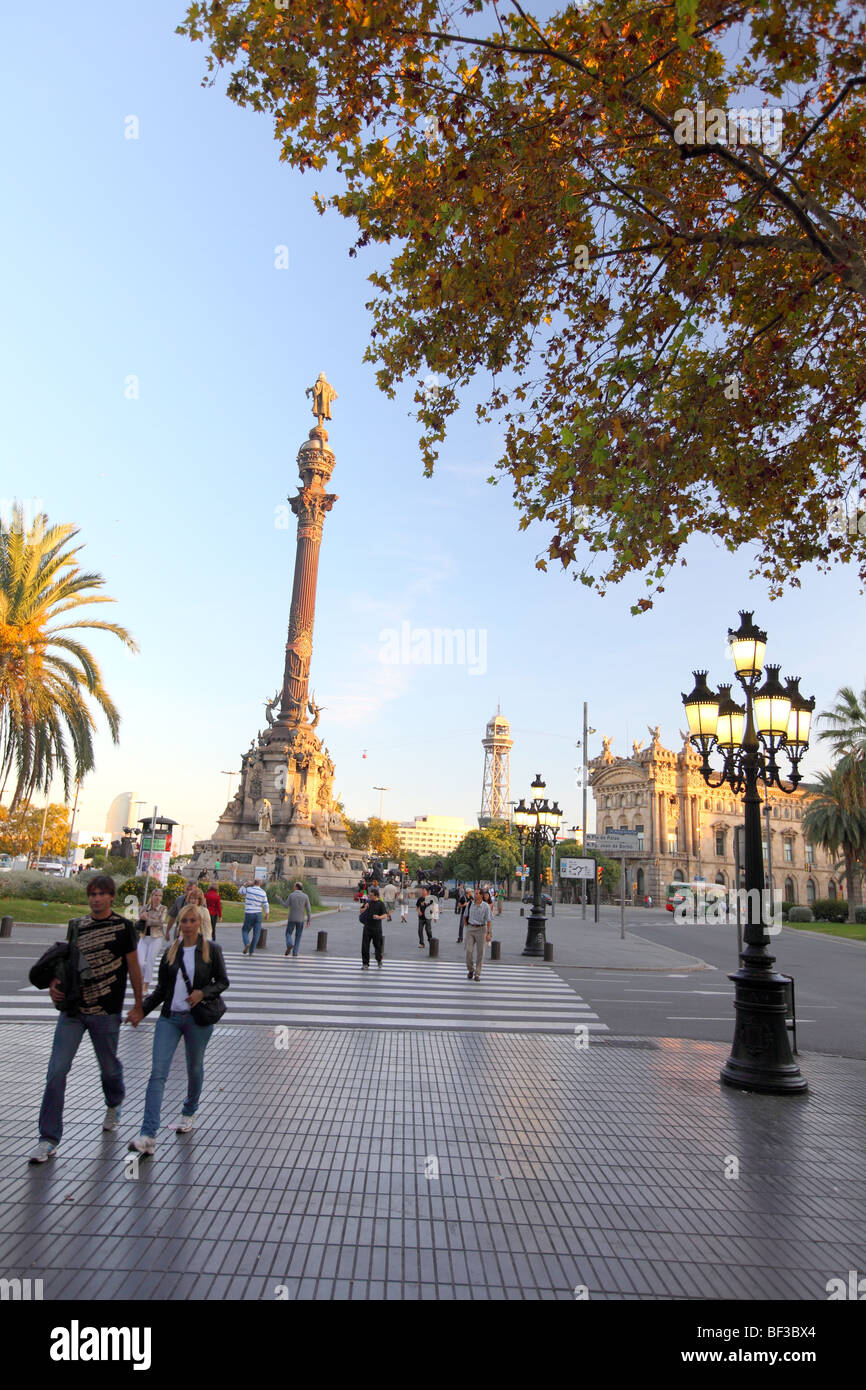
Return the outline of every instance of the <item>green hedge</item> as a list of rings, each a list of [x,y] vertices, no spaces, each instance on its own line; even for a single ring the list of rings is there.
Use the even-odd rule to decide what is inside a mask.
[[[812,905],[815,920],[839,923],[848,921],[849,907],[847,900],[838,898],[817,899]]]
[[[54,901],[81,904],[87,904],[86,882],[94,876],[90,874],[77,875],[67,878],[30,870],[0,874],[0,898],[22,898],[50,902]]]
[[[866,906],[859,906],[855,908],[855,922],[862,924],[866,924]]]
[[[815,921],[814,913],[808,907],[799,907],[795,906],[790,909],[788,921],[793,922],[806,923]]]

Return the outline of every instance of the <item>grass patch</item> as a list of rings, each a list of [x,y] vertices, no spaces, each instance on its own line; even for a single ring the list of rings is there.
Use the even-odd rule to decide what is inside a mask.
[[[809,923],[790,922],[785,924],[793,929],[829,934],[856,940],[866,941],[866,923],[834,923],[817,921]]]
[[[0,915],[13,917],[17,923],[66,924],[72,917],[81,917],[87,913],[87,904],[76,903],[44,902],[28,898],[0,898]]]

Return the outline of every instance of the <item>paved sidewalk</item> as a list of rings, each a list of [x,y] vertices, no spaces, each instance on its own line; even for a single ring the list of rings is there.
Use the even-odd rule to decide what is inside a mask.
[[[729,1048],[714,1044],[593,1037],[585,1051],[563,1036],[471,1032],[218,1027],[209,1047],[202,1107],[192,1135],[161,1131],[156,1157],[125,1166],[126,1141],[138,1130],[150,1060],[151,1032],[124,1028],[120,1039],[129,1097],[118,1133],[101,1133],[102,1103],[95,1063],[86,1039],[70,1077],[63,1144],[49,1164],[27,1167],[52,1034],[42,1023],[0,1025],[0,1266],[3,1277],[42,1278],[45,1299],[480,1299],[571,1299],[584,1290],[589,1300],[827,1299],[826,1282],[865,1268],[866,1164],[862,1140],[864,1063],[807,1055],[801,1061],[812,1092],[794,1099],[752,1095],[720,1087],[717,1074]],[[183,1096],[184,1072],[179,1051],[167,1086],[164,1119],[172,1121]]]

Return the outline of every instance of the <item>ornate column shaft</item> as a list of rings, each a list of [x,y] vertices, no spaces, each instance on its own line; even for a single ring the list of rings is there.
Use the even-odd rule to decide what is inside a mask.
[[[295,567],[280,710],[275,727],[282,731],[305,722],[315,611],[319,556],[325,516],[337,499],[337,495],[328,493],[326,487],[335,463],[334,455],[327,442],[328,432],[318,423],[298,453],[298,465],[303,485],[297,495],[288,499],[298,523]]]

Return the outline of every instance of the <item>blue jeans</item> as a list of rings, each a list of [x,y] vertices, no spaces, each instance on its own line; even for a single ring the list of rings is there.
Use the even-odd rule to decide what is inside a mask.
[[[62,1120],[67,1076],[85,1031],[89,1033],[100,1070],[104,1098],[107,1106],[121,1106],[125,1095],[122,1066],[117,1057],[117,1047],[122,1014],[100,1015],[80,1015],[72,1017],[60,1012],[56,1025],[39,1120],[39,1138],[59,1145],[63,1130]]]
[[[204,1079],[203,1059],[205,1050],[215,1025],[200,1026],[194,1021],[190,1012],[182,1011],[158,1017],[154,1033],[151,1074],[147,1086],[141,1134],[155,1138],[159,1128],[162,1102],[165,1086],[175,1051],[182,1036],[185,1043],[188,1080],[188,1092],[182,1108],[183,1115],[192,1115],[196,1113]]]
[[[303,921],[299,922],[294,922],[288,921],[286,927],[286,950],[291,949],[294,956],[298,955],[302,936],[305,924]],[[294,946],[292,939],[293,932],[294,934]]]
[[[249,940],[250,932],[252,932],[253,939],[251,953],[257,948],[262,928],[262,913],[255,914],[245,913],[242,928],[242,938],[245,946],[249,945]]]

